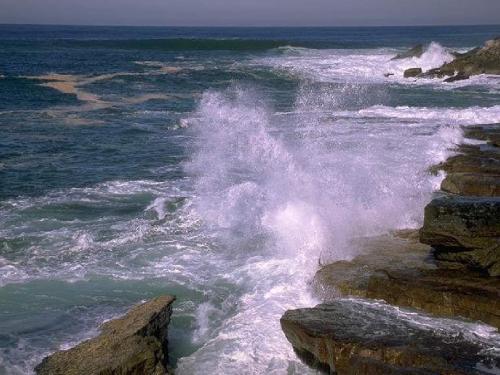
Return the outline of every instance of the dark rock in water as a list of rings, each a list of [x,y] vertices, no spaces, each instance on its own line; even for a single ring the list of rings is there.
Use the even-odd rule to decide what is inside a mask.
[[[496,147],[500,147],[500,124],[487,124],[489,125],[473,126],[464,128],[464,135],[469,138],[477,139],[486,141],[490,144]]]
[[[404,59],[414,57],[421,57],[424,52],[424,47],[422,44],[418,44],[412,48],[407,51],[404,52],[396,55],[396,56],[391,59],[392,60]]]
[[[157,375],[167,374],[168,351],[167,332],[175,296],[162,296],[135,307],[123,317],[103,324],[101,334],[96,338],[86,341],[68,351],[60,351],[46,358],[34,369],[38,375],[142,375],[146,374]]]
[[[315,275],[314,284],[316,291],[324,301],[330,301],[336,298],[350,296],[382,300],[398,306],[415,308],[440,316],[459,316],[474,320],[478,320],[496,327],[500,329],[500,279],[488,277],[480,273],[466,272],[462,269],[438,269],[430,257],[430,247],[416,242],[412,239],[405,239],[398,237],[383,236],[366,240],[367,246],[363,249],[363,253],[350,261],[339,261],[322,267]],[[438,264],[442,267],[449,267],[455,264]]]
[[[404,77],[407,78],[416,77],[423,73],[421,68],[411,68],[404,71]]]
[[[481,50],[481,47],[477,47],[464,53],[454,52],[452,52],[452,55],[456,58],[465,57],[470,56],[475,54]]]
[[[435,68],[421,74],[419,77],[422,78],[442,78],[447,76],[451,76],[455,75],[455,71],[452,69],[439,68]]]
[[[451,193],[460,195],[471,196],[494,197],[500,196],[500,175],[489,175],[473,173],[451,173],[446,176],[441,185],[441,190]]]
[[[394,76],[394,73],[386,73],[385,72],[384,77],[388,78],[386,77]]]
[[[462,263],[470,268],[488,272],[492,276],[500,276],[500,198],[475,198],[454,196],[434,199],[425,209],[424,225],[420,232],[420,239],[422,243],[428,244],[435,249],[435,257],[439,260]]]
[[[450,76],[455,75],[455,71],[462,76],[469,76],[481,74],[491,74],[496,75],[500,74],[500,38],[487,41],[482,48],[472,50],[467,53],[460,55],[451,62],[425,73],[425,76],[442,77],[446,75]]]
[[[282,329],[295,351],[306,363],[319,369],[340,375],[348,375],[431,374],[489,374],[499,370],[500,360],[493,354],[487,354],[491,349],[491,345],[476,341],[470,341],[447,326],[449,322],[444,323],[438,330],[429,326],[430,317],[425,317],[425,324],[416,323],[412,315],[393,307],[372,301],[354,300],[338,300],[332,303],[309,308],[287,311],[281,319]]]
[[[463,72],[458,72],[457,74],[444,80],[444,82],[449,83],[455,82],[457,81],[466,80],[470,78],[471,77],[467,74]]]

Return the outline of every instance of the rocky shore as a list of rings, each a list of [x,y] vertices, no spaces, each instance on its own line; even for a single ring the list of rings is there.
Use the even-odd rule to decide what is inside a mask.
[[[361,249],[360,254],[351,261],[340,261],[322,267],[316,274],[313,286],[325,303],[312,308],[287,311],[281,321],[283,331],[299,356],[307,363],[325,372],[344,374],[491,374],[500,372],[499,342],[490,344],[445,330],[454,326],[459,333],[461,325],[486,324],[498,333],[500,324],[500,124],[464,127],[464,135],[472,140],[454,150],[456,154],[443,163],[432,168],[431,173],[446,172],[441,189],[425,209],[424,224],[420,231],[404,231],[374,238],[359,239],[356,246]],[[431,328],[431,321],[441,326]]]
[[[161,296],[133,308],[124,317],[112,320],[102,325],[101,333],[98,337],[84,342],[69,350],[57,352],[43,360],[35,369],[37,375],[88,375],[92,374],[121,375],[142,375],[146,374],[157,375],[169,374],[168,363],[168,326],[175,297],[169,296]]]
[[[472,342],[461,336],[454,337],[444,329],[440,331],[417,326],[409,319],[402,317],[399,309],[379,303],[370,303],[360,300],[340,299],[334,302],[317,306],[313,308],[287,311],[281,319],[281,324],[287,338],[292,344],[298,356],[310,365],[322,371],[340,374],[368,374],[373,375],[406,374],[410,375],[421,374],[482,374],[481,368],[490,369],[500,366],[500,361],[489,357],[485,346],[477,342]]]
[[[357,239],[358,255],[349,261],[340,261],[323,266],[315,275],[313,287],[324,303],[315,307],[287,311],[281,319],[282,330],[297,354],[305,363],[326,373],[367,375],[386,374],[438,374],[455,375],[478,374],[500,374],[500,340],[493,343],[484,338],[485,334],[474,336],[474,326],[493,334],[500,329],[500,124],[464,127],[464,135],[475,142],[456,146],[455,155],[431,169],[428,173],[446,173],[440,191],[425,208],[423,227],[417,231],[400,231],[382,236]],[[162,296],[135,307],[122,317],[103,324],[100,335],[69,350],[59,351],[45,358],[35,369],[38,375],[79,375],[90,374],[113,375],[168,374],[172,372],[168,365],[168,328],[175,296]],[[455,53],[454,60],[436,69],[409,68],[403,73],[406,78],[437,78],[452,82],[480,74],[500,74],[500,39],[493,39],[483,46],[462,54]],[[422,56],[426,49],[421,44],[393,59],[404,59]]]
[[[444,64],[440,67],[423,72],[421,68],[413,68],[407,69],[404,73],[404,78],[410,78],[414,77],[421,78],[436,78],[443,79],[448,83],[456,81],[469,79],[472,76],[481,74],[500,75],[500,38],[487,41],[484,46],[475,48],[465,53],[453,52],[454,60]],[[394,59],[402,59],[416,57],[421,57],[425,50],[421,44],[411,49],[394,57]]]

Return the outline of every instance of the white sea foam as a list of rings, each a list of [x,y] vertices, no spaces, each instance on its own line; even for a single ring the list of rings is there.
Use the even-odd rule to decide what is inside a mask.
[[[191,240],[175,235],[176,231],[182,231],[193,226],[193,222],[187,213],[169,221],[168,225],[161,225],[167,214],[165,207],[167,203],[182,200],[185,193],[182,179],[175,184],[169,182],[143,181],[111,181],[92,187],[54,191],[42,197],[19,198],[5,201],[0,209],[0,234],[2,245],[9,254],[9,258],[0,258],[0,285],[51,277],[55,277],[69,281],[85,279],[89,273],[99,273],[121,278],[142,278],[155,275],[156,271],[147,263],[141,271],[133,261],[137,256],[132,249],[150,238],[166,235],[164,247],[175,251],[177,245]],[[123,254],[120,267],[116,269],[113,264],[107,264],[106,260]],[[22,253],[10,248],[19,237],[24,239]],[[131,216],[121,216],[120,208],[133,206],[136,213]],[[60,263],[61,258],[65,259],[64,263]],[[156,254],[159,259],[163,254]],[[144,196],[148,198],[142,203]]]
[[[450,53],[438,43],[432,42],[425,50],[423,54],[419,57],[414,57],[398,60],[392,60],[387,65],[391,68],[388,72],[402,75],[404,70],[415,67],[420,68],[424,71],[439,67],[446,63],[451,62],[454,58],[452,54]]]
[[[360,110],[357,114],[361,117],[382,117],[390,119],[422,121],[433,121],[439,124],[455,124],[464,125],[483,124],[500,122],[500,105],[488,107],[452,108],[440,108],[410,107],[406,106],[396,107],[391,107],[380,105]]]
[[[237,88],[223,93],[209,92],[204,95],[190,128],[198,139],[198,147],[187,170],[197,177],[194,208],[203,221],[205,227],[217,236],[229,253],[225,255],[228,260],[234,257],[230,267],[219,265],[220,277],[234,285],[237,300],[234,311],[218,324],[206,326],[214,304],[204,304],[198,311],[198,329],[193,338],[196,343],[205,338],[203,346],[191,356],[180,359],[178,373],[263,373],[304,372],[291,350],[279,327],[279,318],[286,309],[315,304],[308,286],[320,261],[347,259],[354,255],[349,245],[352,238],[384,232],[393,229],[419,226],[422,219],[422,209],[441,177],[431,177],[426,171],[427,167],[446,158],[446,148],[461,140],[461,132],[458,126],[423,123],[417,119],[406,126],[389,124],[385,122],[358,122],[352,114],[350,122],[323,121],[330,114],[334,117],[337,109],[345,105],[345,100],[325,91],[325,98],[317,98],[321,93],[305,90],[301,91],[294,112],[274,117],[257,92]]]
[[[409,85],[431,85],[446,89],[475,85],[488,86],[497,93],[500,89],[500,80],[489,78],[484,75],[475,76],[468,80],[451,83],[444,83],[439,79],[408,79],[403,77],[404,70],[411,68],[420,68],[424,71],[439,67],[445,63],[453,60],[453,55],[438,43],[432,42],[427,47],[423,54],[419,57],[414,57],[396,60],[392,60],[398,51],[391,49],[347,50],[343,49],[319,50],[300,48],[285,49],[282,55],[256,59],[254,64],[270,66],[280,71],[284,71],[301,77],[323,82],[344,83],[348,82],[360,84],[365,83],[395,83]],[[391,74],[388,78],[385,74]]]

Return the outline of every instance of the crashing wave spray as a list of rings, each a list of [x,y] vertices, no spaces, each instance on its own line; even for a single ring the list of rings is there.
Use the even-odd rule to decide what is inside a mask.
[[[307,199],[311,177],[307,174],[283,141],[270,132],[270,118],[265,108],[253,94],[245,94],[241,89],[225,93],[206,93],[203,98],[193,126],[198,137],[198,150],[187,169],[198,176],[196,206],[207,227],[223,242],[231,268],[221,263],[223,278],[235,288],[234,293],[239,295],[235,313],[225,319],[220,327],[212,329],[204,346],[191,356],[180,360],[177,372],[188,373],[281,373],[287,369],[301,368],[300,373],[306,371],[296,359],[279,327],[280,315],[288,308],[310,305],[315,303],[307,291],[307,282],[317,265],[318,253],[322,249],[327,233],[316,207]],[[203,327],[196,332],[207,330]],[[208,310],[204,304],[201,309]]]
[[[384,49],[364,50],[319,50],[305,49],[298,51],[284,53],[278,56],[259,58],[256,62],[288,73],[320,82],[329,82],[342,83],[349,82],[357,84],[362,83],[385,83],[389,80],[404,84],[427,84],[432,83],[441,84],[441,80],[408,80],[403,77],[404,70],[411,68],[420,68],[424,71],[439,67],[453,60],[454,56],[438,43],[432,41],[420,57],[413,57],[397,60],[392,60],[397,51]],[[385,77],[386,72],[394,76]]]
[[[195,206],[207,230],[221,244],[217,251],[225,254],[227,261],[215,270],[233,289],[233,309],[219,325],[210,327],[206,314],[213,314],[214,308],[206,304],[200,306],[195,341],[205,343],[196,353],[179,361],[178,373],[282,373],[288,370],[304,373],[279,327],[279,320],[285,309],[314,305],[315,301],[308,291],[308,285],[320,261],[344,259],[355,255],[351,242],[352,238],[374,234],[401,227],[416,226],[421,219],[422,208],[436,184],[424,169],[444,156],[435,153],[442,152],[459,131],[453,128],[436,135],[437,127],[428,126],[424,131],[418,127],[389,126],[383,123],[360,124],[350,123],[325,124],[317,108],[311,108],[311,100],[297,100],[297,113],[273,115],[256,93],[249,90],[233,89],[222,93],[208,92],[203,96],[197,112],[190,121],[197,148],[186,170],[197,176]],[[328,107],[328,100],[338,103],[333,96],[319,100],[323,109],[334,111],[336,106]],[[298,95],[319,95],[312,91],[301,91]]]
[[[396,60],[392,62],[392,65],[402,70],[414,67],[418,67],[425,71],[442,66],[443,64],[451,62],[454,58],[454,56],[438,43],[432,41],[427,47],[422,55],[418,57],[412,57],[400,60]]]

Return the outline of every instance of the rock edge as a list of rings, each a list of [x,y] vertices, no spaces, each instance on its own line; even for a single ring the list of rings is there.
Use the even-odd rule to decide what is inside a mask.
[[[165,295],[153,299],[133,308],[123,317],[106,322],[101,327],[102,331],[99,336],[84,342],[71,349],[64,351],[59,351],[45,358],[35,369],[37,375],[91,375],[95,374],[106,375],[141,375],[145,374],[160,375],[168,374],[168,327],[172,311],[172,305],[175,300],[174,296]]]

